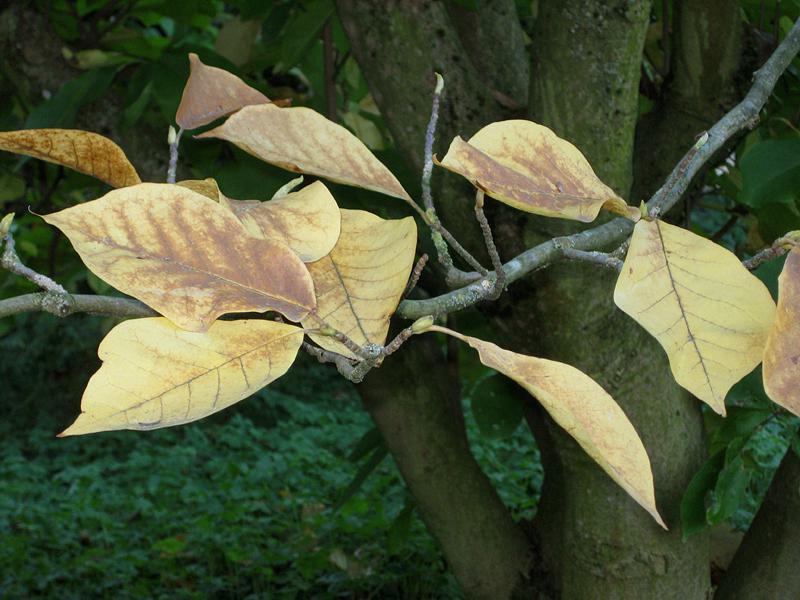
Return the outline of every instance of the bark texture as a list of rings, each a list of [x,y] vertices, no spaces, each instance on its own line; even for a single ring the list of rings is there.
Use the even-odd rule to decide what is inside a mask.
[[[715,596],[715,600],[795,600],[800,597],[800,500],[800,458],[790,447],[776,473],[769,490],[753,522],[733,560]]]

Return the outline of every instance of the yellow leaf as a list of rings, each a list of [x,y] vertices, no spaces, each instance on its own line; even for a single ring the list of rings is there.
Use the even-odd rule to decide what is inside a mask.
[[[308,328],[320,327],[325,323],[343,332],[360,345],[368,343],[384,344],[388,330],[390,317],[394,313],[404,291],[413,265],[417,234],[415,221],[410,217],[399,220],[384,220],[368,212],[353,210],[341,210],[341,232],[339,240],[331,253],[320,260],[307,265],[313,277],[318,307],[301,323]],[[351,357],[352,353],[330,337],[312,334],[311,338],[323,348]]]
[[[296,178],[291,179],[291,180],[279,188],[273,195],[271,199],[276,200],[283,197],[287,195],[291,192],[297,187],[302,184],[304,179],[303,175],[301,175]]]
[[[654,493],[654,484],[648,455],[636,431],[620,407],[604,389],[586,374],[567,364],[528,356],[508,351],[488,342],[461,334],[440,326],[432,326],[427,330],[441,332],[459,339],[478,351],[482,363],[514,380],[536,398],[558,424],[575,439],[593,460],[664,528],[666,527],[657,510]]]
[[[273,104],[244,107],[220,126],[195,137],[202,138],[219,138],[233,143],[245,151],[266,162],[294,172],[316,175],[344,184],[360,187],[404,199],[411,199],[394,176],[368,149],[362,142],[342,126],[332,122],[311,109],[303,107],[281,108]]]
[[[177,185],[185,187],[210,199],[216,202],[220,201],[221,195],[218,185],[215,179],[211,178],[207,178],[203,180],[185,180],[177,182]]]
[[[119,146],[109,139],[101,135],[87,131],[63,129],[31,129],[18,131],[0,132],[0,150],[7,151],[32,157],[60,165],[94,177],[116,188],[138,184],[141,181],[135,169]]]
[[[467,143],[457,136],[439,165],[461,175],[490,196],[520,210],[550,217],[560,217],[586,222],[594,221],[602,207],[636,221],[640,216],[639,210],[629,206],[608,187],[599,180],[586,159],[576,147],[557,136],[548,128],[530,121],[510,120],[490,124],[477,132]]]
[[[725,415],[724,397],[732,386],[759,364],[776,307],[765,286],[744,268],[737,257],[719,245],[679,227],[659,221],[641,220],[635,227],[628,253],[614,292],[615,303],[657,339],[668,355],[672,372],[677,382],[720,414]]]
[[[207,124],[219,118],[232,113],[245,106],[269,103],[269,99],[261,93],[248,85],[238,77],[222,69],[203,64],[195,53],[189,53],[190,75],[185,86],[176,115],[176,122],[184,129],[191,130]]]
[[[779,296],[775,320],[767,341],[763,361],[763,377],[765,391],[772,400],[800,417],[800,247],[795,247],[788,256],[779,279]]]
[[[292,325],[262,320],[218,321],[205,333],[183,331],[166,319],[157,317],[125,321],[112,329],[101,343],[97,352],[104,364],[90,379],[82,399],[80,416],[60,436],[80,435],[93,432],[126,429],[145,430],[167,427],[195,421],[225,408],[253,394],[285,373],[294,360],[303,339],[302,330]]]
[[[47,215],[44,219],[64,232],[90,270],[112,286],[143,301],[184,329],[205,331],[217,317],[226,313],[277,310],[293,321],[299,321],[315,306],[313,283],[306,267],[291,249],[277,241],[256,239],[249,235],[235,216],[215,202],[182,186],[146,183],[111,192],[100,199]]]
[[[318,181],[298,191],[286,194],[280,198],[264,202],[256,200],[247,200],[243,201],[224,198],[223,203],[227,205],[241,221],[249,233],[258,239],[277,240],[293,249],[303,262],[314,262],[329,254],[339,238],[341,218],[338,205],[324,184]]]

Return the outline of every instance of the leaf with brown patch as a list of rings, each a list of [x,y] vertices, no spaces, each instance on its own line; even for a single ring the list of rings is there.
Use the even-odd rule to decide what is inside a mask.
[[[517,209],[550,217],[560,217],[586,222],[594,221],[602,207],[636,221],[640,216],[640,210],[629,206],[596,176],[588,162],[576,147],[557,136],[548,128],[530,121],[510,120],[490,124],[477,132],[468,142],[457,136],[439,165],[461,175],[490,196]]]
[[[334,249],[327,257],[307,265],[315,283],[317,307],[302,323],[306,328],[316,328],[327,324],[344,333],[360,345],[369,343],[383,344],[387,335],[390,317],[394,313],[404,291],[414,262],[417,234],[415,221],[410,217],[399,220],[385,220],[365,211],[342,209],[341,214],[341,233]],[[311,338],[325,349],[352,357],[352,353],[332,338],[310,333]]]
[[[800,417],[800,247],[795,247],[788,255],[779,279],[779,295],[775,320],[768,337],[763,360],[763,378],[765,391],[773,401]]]
[[[272,104],[244,107],[220,126],[195,137],[202,138],[219,138],[233,143],[245,151],[266,162],[294,172],[316,175],[337,182],[375,191],[403,199],[411,199],[394,176],[368,149],[363,143],[346,129],[311,109],[303,107],[281,108]]]
[[[294,250],[304,262],[314,262],[329,254],[339,238],[341,219],[339,208],[326,186],[318,181],[296,192],[287,193],[279,198],[264,202],[256,200],[234,200],[223,197],[222,203],[228,206],[241,221],[249,233],[257,238],[279,240]]]
[[[137,172],[120,147],[111,140],[101,135],[87,131],[64,129],[30,129],[17,131],[0,132],[0,150],[21,154],[54,163],[94,177],[116,188],[134,185],[141,182]]]
[[[221,192],[215,179],[211,178],[207,178],[202,180],[185,180],[177,182],[177,185],[187,188],[208,198],[216,202],[220,201],[222,198]]]
[[[189,53],[190,75],[185,86],[176,115],[176,121],[183,129],[190,130],[200,127],[249,105],[269,103],[269,99],[260,92],[248,85],[238,77],[222,69],[203,64],[195,53]]]
[[[284,374],[293,363],[303,338],[303,331],[295,326],[263,320],[217,321],[204,333],[182,331],[164,317],[127,320],[113,328],[99,345],[98,354],[103,364],[90,380],[83,395],[80,416],[59,437],[122,429],[147,430],[179,425],[200,419],[219,411],[253,394]]]
[[[183,328],[194,331],[205,331],[218,316],[226,313],[277,310],[293,321],[300,321],[315,305],[313,283],[306,267],[292,250],[278,241],[256,239],[249,235],[235,216],[215,202],[182,186],[146,183],[111,192],[100,199],[47,215],[44,219],[65,233],[89,269],[112,286],[141,300]]]
[[[721,246],[679,227],[659,221],[642,221],[635,225],[628,253],[614,292],[615,303],[657,339],[668,355],[672,372],[677,382],[719,413],[725,415],[725,397],[730,388],[760,363],[774,315],[775,305],[766,287],[744,267],[736,256]]]
[[[654,493],[654,486],[649,457],[635,429],[614,399],[598,384],[583,372],[567,364],[528,356],[508,351],[488,342],[438,326],[432,326],[427,330],[441,332],[459,339],[478,351],[482,363],[510,378],[533,395],[559,425],[576,440],[592,459],[665,529],[666,527],[657,510]]]

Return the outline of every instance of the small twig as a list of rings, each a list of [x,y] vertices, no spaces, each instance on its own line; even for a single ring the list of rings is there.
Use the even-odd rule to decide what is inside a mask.
[[[181,126],[177,131],[170,125],[168,137],[168,140],[170,155],[167,177],[167,183],[175,183],[176,179],[178,159],[179,157],[179,147],[180,139],[184,130]]]
[[[418,260],[413,269],[406,287],[403,297],[407,297],[416,286],[429,258],[427,254],[423,254]]]
[[[414,335],[413,327],[410,326],[399,332],[393,340],[382,349],[382,356],[389,356],[398,350],[408,339]]]
[[[441,223],[438,218],[430,224],[431,229],[441,235],[450,247],[454,249],[469,265],[484,276],[488,275],[488,270],[483,267],[454,237]],[[448,263],[452,266],[452,260]],[[440,261],[442,260],[440,254]],[[437,245],[437,250],[439,249]]]
[[[305,342],[301,345],[305,351],[316,358],[321,363],[330,363],[335,365],[340,374],[349,380],[355,365],[355,361],[340,354],[328,351]]]
[[[615,257],[610,254],[597,251],[584,251],[571,248],[564,248],[563,253],[564,257],[570,260],[576,260],[595,264],[612,269],[618,272],[622,271],[623,261]]]
[[[15,243],[12,235],[9,232],[4,238],[5,244],[5,248],[0,259],[0,265],[9,271],[25,278],[47,292],[63,296],[69,296],[68,292],[60,285],[48,277],[33,270],[22,263],[15,251]]]
[[[742,261],[743,266],[749,270],[753,270],[757,268],[762,264],[769,261],[780,257],[787,253],[794,247],[800,246],[800,242],[793,236],[786,235],[775,240],[772,245],[760,251],[750,258]]]
[[[421,183],[423,202],[427,211],[435,210],[431,190],[431,179],[433,167],[433,146],[435,139],[435,134],[438,118],[440,99],[444,86],[444,78],[438,73],[436,73],[436,84],[433,97],[431,113],[426,132],[424,152],[424,161],[422,179]]]
[[[503,264],[496,247],[490,225],[483,210],[484,200],[484,191],[479,189],[476,193],[476,197],[474,209],[476,218],[482,231],[485,243],[495,274],[494,289],[491,295],[486,298],[496,300],[502,293],[505,286],[505,273],[503,269]]]

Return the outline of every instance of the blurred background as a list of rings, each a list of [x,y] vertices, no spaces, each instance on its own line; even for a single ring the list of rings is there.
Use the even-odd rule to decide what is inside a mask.
[[[459,598],[458,592],[353,387],[333,370],[302,355],[289,374],[256,396],[204,421],[178,428],[145,433],[119,432],[58,440],[54,437],[78,414],[82,388],[98,366],[96,344],[115,322],[79,314],[62,321],[46,313],[0,318],[0,598]],[[164,181],[168,162],[167,136],[188,74],[188,53],[196,52],[204,63],[233,71],[269,97],[311,107],[355,132],[414,194],[420,177],[402,162],[350,49],[332,1],[100,0],[10,1],[0,8],[0,130],[45,127],[81,128],[109,136],[122,146],[146,181]],[[684,211],[684,224],[741,254],[757,250],[788,230],[800,228],[800,75],[796,62],[778,84],[766,118],[691,194]],[[708,413],[710,443],[728,451],[691,492],[711,501],[707,520],[732,532],[745,530],[798,423],[770,409],[756,372],[733,389],[731,416],[724,426]],[[75,292],[116,293],[84,269],[65,237],[36,216],[101,196],[108,188],[89,177],[45,163],[0,152],[0,214],[16,212],[15,236],[21,260]],[[462,395],[472,451],[518,520],[532,519],[543,477],[537,451],[517,404],[506,402],[505,384],[465,352],[458,358]],[[293,175],[267,165],[223,142],[183,138],[178,179],[214,177],[229,197],[267,199]],[[759,65],[800,13],[798,0],[741,0],[742,13]],[[642,63],[639,115],[644,120],[656,105],[670,48],[666,40],[671,2],[655,2]],[[407,215],[404,204],[363,190],[333,186],[332,191],[342,207],[367,209],[388,218]],[[25,280],[0,271],[0,299],[36,290]],[[516,1],[517,14],[526,31],[531,32],[538,2]],[[773,292],[782,261],[772,261],[757,272]],[[481,319],[469,312],[458,321],[463,331],[480,332]],[[461,10],[475,10],[481,0],[451,0]]]

